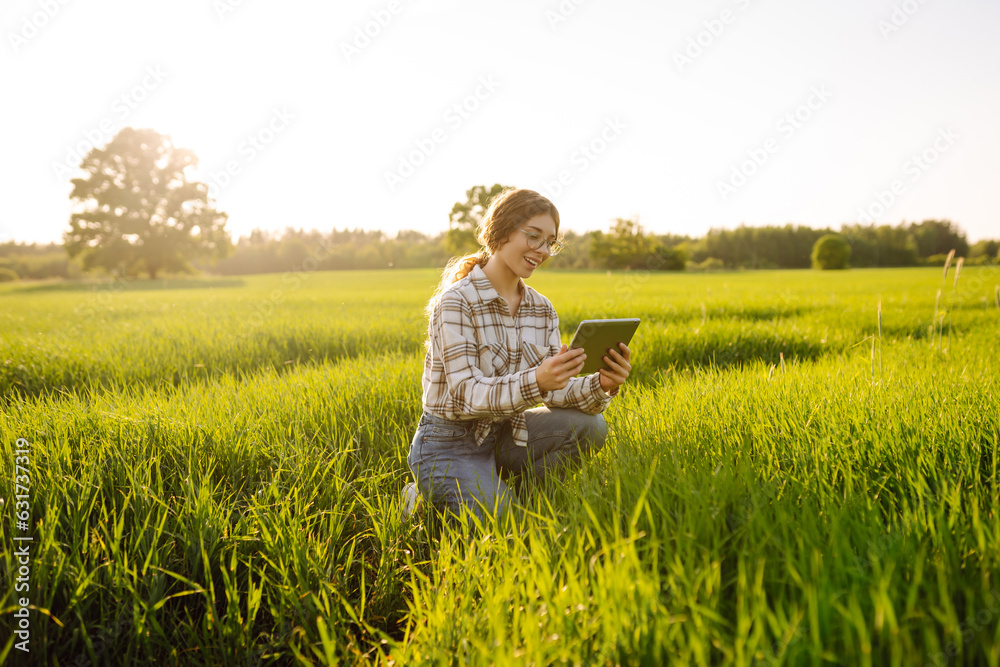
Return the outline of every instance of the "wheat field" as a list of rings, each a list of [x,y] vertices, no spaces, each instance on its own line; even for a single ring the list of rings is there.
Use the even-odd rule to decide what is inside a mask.
[[[692,274],[540,272],[528,282],[554,302],[566,343],[582,318],[642,317],[632,345],[633,373],[605,414],[610,430],[605,448],[563,479],[521,489],[511,512],[483,525],[442,518],[427,508],[403,522],[399,492],[410,478],[405,459],[420,414],[425,304],[439,277],[434,270],[323,272],[89,284],[0,284],[0,413],[3,568],[0,659],[54,665],[119,664],[209,665],[380,664],[1000,665],[1000,529],[997,446],[1000,439],[1000,269],[967,267],[944,274],[940,268]],[[29,576],[20,589],[15,548],[30,543]],[[30,655],[18,649],[21,602],[26,595]],[[18,495],[29,507],[27,526],[18,524]]]

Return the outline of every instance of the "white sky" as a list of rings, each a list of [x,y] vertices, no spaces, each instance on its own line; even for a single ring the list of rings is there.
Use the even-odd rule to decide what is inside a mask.
[[[251,0],[177,0],[160,3],[113,0],[4,0],[0,14],[0,86],[4,92],[0,171],[4,204],[0,220],[0,240],[55,241],[68,226],[70,173],[56,167],[77,144],[105,143],[123,126],[154,128],[201,158],[195,177],[210,183],[233,161],[240,171],[214,192],[235,236],[255,228],[342,228],[444,230],[451,207],[472,185],[501,183],[548,193],[560,210],[563,230],[608,229],[613,218],[637,215],[646,230],[702,236],[710,227],[795,223],[818,227],[858,221],[865,208],[877,224],[947,217],[962,226],[971,241],[1000,237],[997,202],[1000,144],[1000,4],[990,0],[846,0],[822,3],[785,0],[721,0],[717,2],[393,0],[341,3]],[[350,60],[343,50],[373,18],[373,12],[392,17]],[[434,151],[391,188],[386,179],[421,143]],[[698,37],[707,47],[681,67],[676,59]],[[763,166],[747,163],[745,182],[731,180],[734,170],[754,153]],[[465,118],[450,109],[479,92]],[[569,182],[558,195],[551,186],[563,171]],[[924,153],[934,162],[921,168],[911,159]],[[260,135],[260,150],[250,151],[248,136]],[[797,129],[783,119],[798,109]],[[559,6],[574,10],[556,24]],[[587,158],[578,149],[592,143],[595,151]],[[274,110],[295,117],[283,125]],[[737,185],[724,197],[719,184]]]

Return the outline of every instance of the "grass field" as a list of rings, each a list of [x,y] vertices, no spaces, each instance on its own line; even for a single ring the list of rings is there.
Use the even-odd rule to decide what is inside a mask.
[[[923,269],[682,274],[541,272],[529,282],[554,303],[566,342],[581,318],[635,316],[644,319],[632,344],[634,373],[605,413],[610,432],[605,449],[561,481],[522,490],[514,510],[497,522],[470,526],[424,513],[401,523],[399,491],[409,479],[405,458],[419,416],[425,303],[439,276],[434,270],[294,274],[93,285],[0,285],[0,408],[3,569],[0,662],[26,658],[15,646],[19,598],[29,595],[31,664],[403,664],[750,664],[1000,665],[1000,488],[998,482],[1000,315],[996,292],[1000,269],[965,267],[955,285],[954,270]],[[30,528],[15,527],[16,439],[28,441]],[[16,536],[30,536],[29,593],[16,591]]]

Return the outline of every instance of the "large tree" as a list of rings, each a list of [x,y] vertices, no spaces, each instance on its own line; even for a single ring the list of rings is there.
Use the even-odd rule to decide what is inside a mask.
[[[85,270],[101,267],[120,275],[135,275],[144,270],[154,279],[160,270],[189,270],[191,259],[224,257],[230,252],[231,242],[225,230],[227,214],[217,211],[209,202],[207,184],[187,179],[186,169],[197,167],[197,158],[191,150],[174,147],[169,138],[153,130],[126,127],[104,148],[93,147],[80,165],[86,176],[72,179],[73,188],[70,197],[77,205],[70,219],[70,229],[64,234],[65,247],[70,257],[80,256]]]
[[[590,258],[601,267],[609,269],[640,269],[663,261],[664,257],[652,257],[659,244],[656,238],[645,234],[637,219],[616,218],[610,231],[606,234],[600,231],[594,233],[590,248]]]
[[[446,235],[445,244],[446,250],[453,255],[461,255],[477,251],[480,246],[476,239],[476,231],[485,214],[491,200],[503,191],[512,188],[495,183],[490,189],[483,185],[477,185],[466,191],[467,200],[463,202],[456,202],[449,216],[449,229]]]

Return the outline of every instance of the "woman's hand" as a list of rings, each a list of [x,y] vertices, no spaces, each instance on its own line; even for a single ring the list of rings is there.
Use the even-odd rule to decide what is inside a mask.
[[[567,345],[563,343],[559,353],[545,359],[536,368],[536,381],[541,392],[553,391],[566,387],[570,379],[582,371],[586,356],[582,348],[569,349]]]
[[[623,343],[619,343],[621,352],[612,348],[608,348],[608,354],[602,358],[608,367],[599,369],[601,387],[606,392],[613,395],[617,392],[617,388],[624,383],[631,369],[630,360],[630,349]]]

